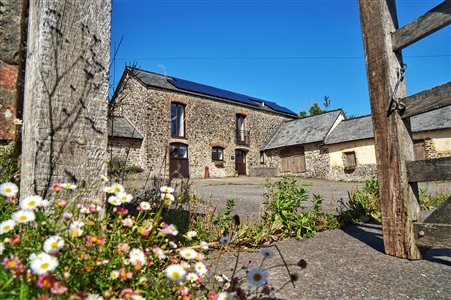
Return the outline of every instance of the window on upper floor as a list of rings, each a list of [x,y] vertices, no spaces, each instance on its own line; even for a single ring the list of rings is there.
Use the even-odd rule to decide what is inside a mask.
[[[171,137],[185,137],[185,105],[178,103],[171,103]]]
[[[236,114],[236,139],[236,143],[238,144],[247,145],[249,141],[248,140],[248,135],[246,131],[245,120],[246,116],[240,114]]]
[[[223,161],[224,159],[224,148],[220,147],[212,147],[212,160],[215,161]]]

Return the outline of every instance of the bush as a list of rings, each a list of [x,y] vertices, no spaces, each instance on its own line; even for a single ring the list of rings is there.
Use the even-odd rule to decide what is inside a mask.
[[[18,176],[20,172],[20,158],[15,159],[13,154],[15,147],[14,141],[6,145],[0,145],[0,182],[9,182],[14,180],[16,176]]]
[[[440,191],[433,194],[429,193],[428,192],[426,188],[420,188],[419,193],[420,198],[419,200],[421,209],[426,210],[430,210],[438,207],[443,203],[451,196],[449,192],[445,190]]]
[[[266,201],[263,208],[264,213],[262,217],[263,227],[265,227],[267,232],[272,234],[277,233],[281,233],[283,237],[294,236],[299,239],[313,236],[315,232],[337,228],[339,224],[334,216],[324,213],[322,209],[322,204],[323,198],[317,194],[312,198],[313,207],[312,211],[308,211],[304,205],[308,198],[308,189],[302,186],[297,184],[296,178],[292,176],[286,176],[273,183],[268,182],[267,185]]]
[[[366,181],[362,189],[357,189],[348,194],[349,198],[348,204],[342,203],[346,210],[340,215],[340,219],[343,224],[349,223],[353,221],[360,222],[367,222],[372,221],[381,222],[381,212],[379,200],[379,186],[376,176],[371,179]]]

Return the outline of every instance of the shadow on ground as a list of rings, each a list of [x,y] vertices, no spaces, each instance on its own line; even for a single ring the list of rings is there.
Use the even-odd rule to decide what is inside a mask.
[[[365,244],[369,246],[375,250],[379,252],[384,253],[384,245],[382,232],[381,225],[376,223],[366,223],[362,224],[354,225],[347,226],[342,228],[342,231]],[[451,249],[447,248],[433,248],[426,252],[425,260],[436,263],[445,265],[447,266],[451,266]]]

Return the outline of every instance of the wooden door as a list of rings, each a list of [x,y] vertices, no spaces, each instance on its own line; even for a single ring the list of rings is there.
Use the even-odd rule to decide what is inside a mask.
[[[189,168],[188,149],[187,145],[176,143],[170,144],[170,154],[169,173],[171,178],[178,178],[182,177],[185,178],[189,178]]]
[[[246,152],[242,150],[237,149],[236,151],[235,149],[235,168],[239,176],[240,175],[246,175]]]

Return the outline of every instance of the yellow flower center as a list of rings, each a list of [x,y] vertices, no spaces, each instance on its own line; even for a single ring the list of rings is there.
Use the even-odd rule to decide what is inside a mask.
[[[253,279],[256,281],[260,281],[262,279],[262,275],[260,273],[256,273],[253,275]]]
[[[3,228],[4,231],[6,231],[10,229],[12,227],[9,225],[5,225]]]
[[[55,241],[51,243],[50,246],[52,249],[56,248],[58,245],[57,241]]]
[[[17,262],[15,261],[9,261],[7,264],[8,268],[13,268],[17,266]]]
[[[29,206],[32,207],[36,205],[36,202],[33,200],[29,202]]]
[[[6,187],[4,191],[6,192],[4,193],[9,193],[13,190],[10,189],[12,188]]]
[[[180,274],[178,272],[174,271],[175,272],[171,272],[173,273],[171,274],[174,279],[178,279],[180,276]]]
[[[72,236],[78,236],[79,234],[78,230],[73,230],[72,232]]]
[[[120,188],[116,187],[115,186],[114,191],[115,193],[119,193],[120,192]]]
[[[40,267],[42,269],[47,269],[49,267],[49,263],[42,263]]]
[[[28,218],[24,215],[23,215],[19,217],[19,220],[22,221],[26,221],[27,219]]]

